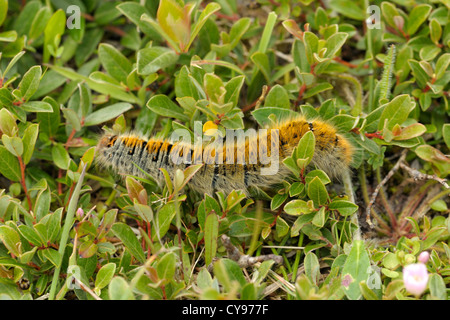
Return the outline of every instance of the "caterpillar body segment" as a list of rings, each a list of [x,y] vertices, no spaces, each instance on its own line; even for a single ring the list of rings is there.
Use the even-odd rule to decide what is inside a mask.
[[[108,167],[117,173],[145,177],[145,172],[161,184],[165,181],[160,168],[166,169],[172,179],[177,169],[183,170],[192,164],[204,164],[189,182],[188,186],[201,194],[206,193],[212,196],[216,191],[221,191],[227,194],[233,190],[241,190],[248,195],[249,187],[254,186],[264,189],[281,182],[292,173],[281,161],[292,154],[302,136],[308,131],[312,131],[316,139],[314,156],[311,161],[313,165],[326,172],[332,178],[339,178],[348,172],[353,153],[353,147],[345,137],[339,134],[332,125],[317,119],[308,121],[301,117],[282,122],[267,130],[255,131],[253,135],[249,135],[244,139],[232,137],[232,143],[198,145],[153,138],[147,139],[135,133],[117,134],[105,134],[99,141],[97,148],[97,161],[101,166]]]
[[[319,119],[307,121],[302,116],[279,124],[275,127],[280,130],[280,146],[282,158],[289,156],[297,146],[299,141],[307,131],[312,131],[315,137],[315,147],[312,164],[316,166],[327,173],[330,177],[339,179],[348,172],[353,158],[354,149],[350,142],[342,135],[338,134],[336,129],[330,124]]]

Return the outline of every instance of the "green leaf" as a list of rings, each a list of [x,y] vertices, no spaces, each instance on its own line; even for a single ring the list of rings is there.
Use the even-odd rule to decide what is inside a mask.
[[[419,123],[415,123],[415,124],[410,125],[402,129],[401,130],[400,134],[396,135],[395,135],[393,140],[406,140],[421,136],[427,130],[425,126]]]
[[[308,159],[306,162],[306,166],[312,159],[314,154],[315,146],[315,137],[312,131],[308,131],[303,135],[298,144],[293,155],[296,159]]]
[[[442,28],[437,19],[432,19],[429,24],[430,30],[430,37],[432,41],[436,44],[438,44],[442,34]]]
[[[409,14],[409,16],[406,22],[406,33],[411,36],[412,35],[418,30],[421,25],[426,19],[430,13],[432,9],[431,5],[425,4],[421,4],[414,7]]]
[[[0,26],[2,25],[7,15],[8,7],[8,0],[0,0]]]
[[[75,227],[76,234],[77,234],[79,238],[81,238],[87,235],[95,236],[97,232],[97,229],[91,221],[87,220],[86,220],[77,224]]]
[[[224,41],[223,40],[224,44],[219,44],[211,43],[211,49],[216,52],[219,56],[223,57],[228,55],[230,51],[234,49],[238,44],[241,39],[250,26],[251,22],[251,19],[247,17],[244,17],[235,22],[231,28],[228,36],[227,34],[229,42]],[[224,33],[221,37],[224,38]]]
[[[46,223],[47,235],[48,241],[52,242],[56,240],[58,236],[61,229],[62,208],[58,208],[55,212],[51,213],[49,213],[50,217],[47,221]]]
[[[337,210],[342,216],[347,216],[351,215],[357,211],[359,207],[355,204],[349,201],[343,200],[334,200],[329,204],[329,209],[333,210]]]
[[[66,17],[65,13],[62,9],[58,9],[52,16],[48,22],[44,31],[44,47],[43,62],[46,63],[49,61],[50,55],[50,50],[53,50],[53,52],[56,52],[60,42],[61,37],[64,33],[66,25]]]
[[[85,126],[90,126],[99,124],[108,121],[117,117],[125,112],[129,110],[134,107],[129,103],[118,102],[114,104],[95,111],[92,113],[86,116],[85,121]]]
[[[442,130],[442,135],[445,142],[448,148],[450,148],[450,124],[447,123],[443,125]]]
[[[382,131],[384,127],[385,128],[392,130],[395,125],[397,124],[401,125],[408,117],[409,113],[412,111],[415,106],[415,102],[411,101],[411,97],[407,94],[403,94],[395,97],[395,98],[385,105],[384,109],[380,117],[380,120],[378,126],[378,130]]]
[[[134,300],[134,295],[130,286],[126,281],[126,280],[121,277],[114,277],[109,284],[108,288],[108,292],[110,300]]]
[[[430,78],[427,73],[419,62],[411,59],[412,60],[408,60],[408,63],[411,69],[417,83],[420,88],[424,88],[427,84],[427,83]]]
[[[258,47],[258,51],[264,54],[266,54],[266,53],[272,33],[277,19],[277,14],[273,11],[267,15],[267,20],[266,20],[262,35],[261,34],[261,39]]]
[[[447,300],[447,292],[445,283],[443,279],[440,274],[435,273],[431,273],[433,274],[430,274],[428,285],[432,299],[443,300]]]
[[[23,152],[23,144],[22,140],[18,137],[9,137],[9,136],[5,134],[3,135],[2,136],[2,140],[3,144],[10,153],[17,157],[21,157]]]
[[[50,19],[52,14],[52,10],[47,6],[41,7],[34,17],[28,35],[30,39],[30,40],[34,40],[38,38],[44,31],[47,24]]]
[[[301,182],[294,182],[289,189],[289,195],[292,197],[296,196],[300,194],[304,191],[306,185]]]
[[[187,97],[191,97],[196,100],[200,99],[200,95],[196,86],[192,83],[192,78],[188,76],[191,74],[187,66],[185,64],[180,70],[176,76],[175,81],[175,92],[177,97],[180,98]]]
[[[176,256],[174,252],[168,252],[159,260],[156,269],[158,276],[159,279],[163,279],[167,281],[168,282],[172,280],[175,274],[176,268]]]
[[[34,93],[35,93],[39,86],[40,78],[42,73],[41,66],[33,66],[26,72],[18,86],[19,91],[20,90],[22,97],[25,101],[28,101]]]
[[[439,171],[447,174],[450,169],[450,160],[439,150],[429,145],[419,145],[415,150],[416,154],[421,158],[426,161],[430,162],[433,166],[433,168]]]
[[[311,213],[314,210],[305,201],[301,200],[292,200],[284,206],[284,210],[287,214],[296,216],[298,215]]]
[[[140,243],[136,236],[132,230],[128,225],[124,223],[118,222],[111,227],[111,231],[120,239],[125,246],[130,252],[139,262],[144,263],[146,259]]]
[[[319,177],[323,184],[325,185],[331,182],[330,178],[327,175],[324,171],[320,170],[313,170],[309,172],[308,173],[305,177],[305,180],[306,184],[310,183],[315,177]]]
[[[316,207],[322,205],[326,204],[329,198],[328,197],[328,193],[326,189],[326,188],[322,182],[319,177],[315,177],[308,185],[307,191],[309,199],[313,200]]]
[[[6,108],[2,108],[1,110],[0,108],[0,130],[3,134],[7,134],[9,136],[16,136],[19,129],[16,123],[16,120],[12,114]]]
[[[290,103],[288,93],[286,89],[281,86],[277,84],[277,85],[273,86],[265,98],[264,107],[273,107],[289,109],[290,107]]]
[[[149,14],[146,8],[142,5],[138,3],[129,1],[118,4],[117,9],[123,13],[128,19],[138,26],[139,30],[140,30],[145,34],[151,37],[155,42],[157,41],[159,42],[163,40],[161,36],[157,33],[155,29],[147,23],[141,20],[141,16],[144,14]]]
[[[330,84],[325,82],[323,83],[319,83],[311,88],[307,90],[303,96],[304,99],[310,98],[311,97],[322,92],[333,89],[333,86]]]
[[[4,146],[0,145],[0,173],[8,179],[12,181],[20,181],[21,179],[21,174],[19,162],[17,158],[7,150]]]
[[[39,192],[36,198],[35,204],[33,209],[36,216],[37,221],[39,221],[46,215],[47,215],[50,209],[51,199],[51,194],[49,189],[45,188]],[[46,232],[47,234],[47,229]]]
[[[359,6],[358,7],[358,2],[357,2],[350,0],[332,0],[329,4],[332,9],[345,16],[352,19],[360,21],[364,21],[366,16],[366,14],[363,9]]]
[[[271,204],[271,210],[275,210],[279,208],[284,202],[287,198],[289,196],[285,193],[282,194],[278,193],[277,194],[276,193],[272,199]]]
[[[152,239],[155,241],[159,239],[162,239],[169,229],[170,225],[176,214],[176,204],[173,202],[169,202],[162,207],[157,213],[157,223],[152,226]],[[157,227],[157,229],[154,228]]]
[[[95,12],[94,19],[95,17],[95,23],[102,26],[112,22],[113,21],[118,18],[121,14],[121,12],[117,9],[116,5],[120,4],[120,1],[113,1],[109,2],[100,2]]]
[[[438,80],[442,78],[447,70],[450,63],[450,53],[445,53],[440,56],[436,63],[435,71],[436,75],[435,73],[436,80]]]
[[[94,290],[96,293],[100,293],[100,290],[107,286],[111,281],[115,273],[116,269],[116,264],[114,263],[106,263],[108,264],[103,265],[98,272],[95,281],[95,288]]]
[[[325,54],[324,58],[333,58],[335,55],[340,49],[344,44],[349,34],[341,32],[338,32],[329,37],[326,42],[326,46],[325,46],[327,50]]]
[[[219,225],[218,217],[216,213],[212,212],[207,217],[205,223],[204,237],[205,241],[205,264],[208,266],[212,261],[216,254],[218,237]]]
[[[3,77],[9,76],[8,75],[9,72],[15,64],[25,53],[25,51],[21,51],[15,55],[10,61],[6,67],[3,71]]]
[[[17,39],[17,32],[14,30],[10,30],[12,31],[1,32],[0,35],[0,41],[3,42],[15,42]]]
[[[99,45],[98,53],[100,61],[105,69],[109,75],[113,76],[117,80],[125,84],[127,79],[127,77],[132,70],[132,65],[130,61],[118,50],[111,45],[104,43]]]
[[[270,66],[268,58],[266,54],[261,52],[255,52],[250,58],[256,66],[261,72],[264,76],[265,79],[269,84],[270,80]]]
[[[81,122],[77,114],[73,109],[65,108],[61,108],[61,110],[63,113],[64,117],[67,121],[67,125],[69,125],[74,129],[77,131],[81,130]]]
[[[43,112],[53,112],[53,108],[52,107],[49,103],[42,101],[29,101],[21,105],[21,107],[24,111],[31,112],[38,112],[36,113]]]
[[[374,291],[369,288],[365,281],[364,281],[360,283],[360,290],[365,300],[379,300],[378,296],[376,295]]]
[[[306,54],[306,56],[310,65],[314,64],[316,62],[314,57],[314,53],[317,53],[319,48],[319,40],[317,36],[313,33],[309,31],[305,31],[304,36],[304,42]]]
[[[57,250],[51,248],[47,248],[42,250],[42,255],[46,258],[56,267],[57,267],[60,265],[61,261],[61,256]]]
[[[299,27],[295,20],[289,19],[284,21],[283,20],[282,24],[288,32],[295,36],[298,39],[302,40],[303,38],[303,32]]]
[[[435,244],[441,237],[444,232],[446,232],[446,228],[444,227],[434,227],[427,232],[424,238],[426,238],[425,239],[422,244],[422,249],[425,250],[429,248]]]
[[[225,288],[226,292],[230,292],[234,287],[236,281],[238,285],[242,286],[246,284],[246,280],[239,266],[235,261],[225,258],[219,260],[215,262],[213,266],[214,274],[217,278],[220,283]]]
[[[285,220],[278,216],[277,219],[276,224],[276,228],[277,236],[281,238],[283,237],[287,234],[289,230],[289,226],[287,222]]]
[[[26,130],[25,130],[22,138],[24,150],[23,153],[23,161],[25,165],[28,164],[34,151],[35,144],[39,133],[39,124],[33,124],[29,126],[28,126]]]
[[[79,67],[83,65],[95,51],[97,49],[98,45],[102,38],[104,33],[104,28],[88,28],[83,36],[82,42],[80,43],[75,52],[75,64]],[[78,35],[75,37],[79,37]],[[92,86],[89,87],[93,88]]]
[[[20,257],[22,244],[21,243],[20,237],[16,230],[11,227],[7,225],[1,225],[0,228],[0,239],[8,250],[9,251],[13,254],[18,257]]]
[[[204,25],[209,17],[214,13],[222,8],[221,7],[218,3],[216,3],[212,2],[207,5],[200,15],[197,21],[192,27],[192,29],[189,42],[186,47],[186,51],[188,50],[191,45],[193,41]]]
[[[27,225],[22,225],[18,226],[19,231],[24,238],[35,246],[43,246],[45,242],[39,234],[34,228]]]
[[[239,102],[240,92],[245,80],[245,76],[241,75],[242,76],[237,76],[228,81],[225,85],[226,92],[224,100],[225,103],[232,102],[234,108]],[[266,99],[267,101],[267,96]]]
[[[147,48],[139,50],[137,54],[137,70],[139,74],[143,75],[147,75],[155,72],[159,70],[170,66],[176,63],[178,59],[178,55],[172,50],[168,48],[155,46],[156,47]]]
[[[52,158],[55,165],[59,168],[65,170],[67,170],[69,166],[70,158],[68,151],[66,150],[62,144],[58,143],[53,146],[52,151]]]
[[[224,102],[224,97],[226,92],[225,87],[221,79],[217,76],[211,73],[207,73],[204,77],[204,86],[205,92],[208,96],[208,100],[219,104],[223,104]]]
[[[324,206],[323,205],[315,215],[312,221],[312,224],[319,228],[321,228],[324,226],[326,219],[326,207]]]
[[[180,5],[174,0],[165,0],[160,2],[160,5],[157,12],[157,20],[160,28],[163,33],[162,34],[166,40],[170,40],[175,43],[183,50],[186,46],[189,41],[190,35],[190,17],[181,5]]]
[[[320,268],[319,261],[317,257],[314,253],[310,251],[305,256],[304,262],[305,274],[312,282],[313,283],[317,285],[319,280],[320,274]]]
[[[14,114],[14,109],[11,109],[12,106],[15,99],[15,98],[9,90],[5,88],[1,88],[0,91],[0,104],[3,106],[8,107]],[[0,108],[0,112],[7,112],[9,113],[8,109],[4,108],[2,108],[1,110]],[[0,122],[1,120],[4,117],[0,117]],[[11,114],[8,115],[11,117]],[[0,124],[1,126],[1,122]]]
[[[61,86],[66,83],[67,79],[65,77],[53,70],[47,70],[42,77],[40,82],[39,87],[32,97],[31,96],[31,100],[36,100],[48,94]],[[45,96],[44,101],[45,99],[50,97],[46,97]]]
[[[243,121],[242,114],[237,113],[230,117],[226,118],[224,118],[221,122],[222,125],[227,129],[231,129],[235,130],[240,129],[244,129],[244,125]]]
[[[388,25],[397,29],[396,23],[394,19],[395,16],[401,16],[398,11],[396,7],[393,3],[387,1],[383,1],[381,5],[381,9],[383,16],[388,24],[390,24]]]
[[[80,97],[80,105],[79,110],[81,110],[81,117],[84,118],[90,111],[92,107],[91,91],[90,93],[90,91],[85,84],[78,84],[79,93]]]
[[[178,119],[182,121],[188,121],[190,120],[188,116],[184,114],[183,109],[179,107],[173,102],[165,95],[155,95],[151,97],[147,103],[147,107],[151,110],[160,115],[164,116]]]
[[[116,85],[105,83],[100,83],[93,80],[68,68],[57,66],[50,65],[49,67],[64,76],[74,81],[79,80],[83,81],[93,90],[103,94],[109,95],[113,98],[123,101],[139,104],[142,102],[132,94],[125,92],[125,90],[118,90]]]
[[[294,117],[299,114],[291,110],[282,108],[272,107],[264,107],[253,111],[252,114],[255,119],[261,127],[264,127],[268,125],[272,125],[274,124],[270,122],[269,116],[273,114],[278,121],[282,121],[284,119],[288,119]]]
[[[353,240],[352,247],[343,267],[341,279],[342,283],[342,286],[347,297],[352,300],[358,300],[361,296],[360,283],[363,281],[367,281],[369,275],[370,265],[370,260],[364,245],[364,241],[360,240]]]

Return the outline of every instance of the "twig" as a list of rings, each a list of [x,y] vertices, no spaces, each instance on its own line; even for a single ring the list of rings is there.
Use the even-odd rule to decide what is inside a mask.
[[[82,290],[90,294],[94,299],[98,300],[102,300],[98,295],[94,293],[91,289],[78,279],[75,277],[73,277],[74,280],[76,284],[80,286]]]
[[[397,162],[394,166],[379,184],[376,188],[371,197],[369,204],[366,209],[366,221],[371,228],[375,227],[371,221],[370,216],[371,209],[373,205],[380,190],[394,174],[400,167],[401,164],[404,160],[406,156],[407,152],[406,148],[402,153],[399,160]]]
[[[229,237],[225,235],[222,235],[221,238],[224,245],[227,251],[228,257],[234,261],[236,261],[241,268],[246,268],[255,264],[261,262],[268,260],[274,260],[277,264],[281,264],[283,262],[283,258],[281,256],[273,254],[263,255],[258,256],[254,257],[247,255],[242,254],[231,242]]]
[[[29,208],[29,211],[33,210],[32,209],[32,204],[31,199],[26,186],[25,177],[25,165],[23,161],[21,156],[19,156],[18,159],[20,167],[21,174],[21,178],[20,182],[23,188],[24,192],[25,193]]]
[[[420,180],[424,180],[428,179],[437,181],[438,182],[444,186],[445,188],[450,189],[450,187],[447,183],[445,179],[440,178],[435,175],[431,175],[423,173],[415,169],[411,168],[405,164],[404,163],[400,163],[400,167],[408,172],[415,181]]]
[[[254,108],[254,109],[258,109],[259,105],[264,101],[266,94],[268,91],[269,87],[266,85],[264,85],[262,89],[262,92],[259,98],[251,104],[246,106],[242,108],[242,112],[244,113]]]

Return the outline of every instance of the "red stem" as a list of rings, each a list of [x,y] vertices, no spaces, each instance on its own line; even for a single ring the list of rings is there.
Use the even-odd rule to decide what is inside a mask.
[[[21,184],[24,190],[24,192],[26,196],[29,208],[30,211],[32,208],[31,198],[30,197],[28,193],[25,181],[25,166],[21,157],[21,156],[18,157],[21,173]]]

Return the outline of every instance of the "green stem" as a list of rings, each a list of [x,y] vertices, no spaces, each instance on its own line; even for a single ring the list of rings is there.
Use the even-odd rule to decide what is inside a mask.
[[[65,251],[69,236],[70,231],[73,225],[74,215],[77,208],[79,195],[83,182],[85,174],[86,168],[86,164],[84,166],[69,203],[60,242],[59,245],[59,254],[60,260],[58,265],[54,273],[49,295],[49,300],[54,300],[55,296],[62,264]]]
[[[276,22],[277,16],[275,12],[270,12],[268,16],[266,24],[262,34],[259,46],[259,52],[265,53],[267,49],[270,39],[272,32]]]
[[[362,112],[362,101],[363,91],[361,83],[354,77],[352,75],[346,74],[339,74],[338,77],[352,83],[355,89],[355,103],[352,109],[351,113],[353,116],[357,116],[361,114]]]
[[[348,195],[349,199],[352,203],[355,203],[355,199],[354,195],[352,182],[349,171],[346,171],[343,176],[343,181],[346,195]],[[361,233],[358,218],[358,211],[356,211],[351,218],[352,223],[353,223],[357,226],[357,230],[356,230],[354,235],[353,236],[353,240],[361,240]]]
[[[112,182],[105,179],[89,173],[86,173],[86,178],[90,180],[94,180],[102,183],[112,188],[122,192],[127,192],[126,188],[120,186],[115,183]]]
[[[302,254],[302,250],[298,250],[296,254],[293,266],[292,265],[293,270],[291,280],[291,282],[295,282],[297,275],[298,268],[300,260]],[[298,247],[302,247],[303,245],[304,233],[300,233],[298,244]]]
[[[359,170],[359,175],[360,187],[366,207],[369,204],[370,200],[367,188],[366,175],[364,164],[362,164]]]
[[[366,56],[370,57],[369,64],[369,74],[368,78],[369,84],[368,108],[367,113],[369,113],[373,110],[373,106],[374,88],[375,87],[374,82],[374,64],[373,60],[374,58],[372,44],[372,29],[367,28],[366,32],[367,48]],[[365,8],[368,8],[370,4],[369,5],[369,0],[365,0]]]
[[[247,252],[247,255],[251,256],[257,248],[258,244],[258,240],[260,236],[261,230],[262,213],[263,211],[262,202],[257,200],[256,205],[256,217],[255,224],[253,230],[250,244],[249,248]]]

